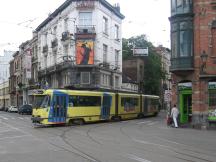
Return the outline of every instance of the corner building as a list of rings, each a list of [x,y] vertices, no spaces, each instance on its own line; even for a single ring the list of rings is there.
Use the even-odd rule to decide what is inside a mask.
[[[181,124],[188,123],[195,127],[207,126],[209,122],[216,121],[216,45],[216,0],[171,0],[171,15],[170,19],[171,29],[171,66],[170,70],[172,73],[172,105],[176,103],[181,113],[180,118]]]
[[[36,28],[34,35],[38,40],[37,54],[38,64],[38,81],[42,88],[62,88],[85,89],[95,89],[120,90],[122,81],[122,45],[121,28],[124,17],[120,12],[120,8],[119,5],[112,6],[105,0],[67,0]]]

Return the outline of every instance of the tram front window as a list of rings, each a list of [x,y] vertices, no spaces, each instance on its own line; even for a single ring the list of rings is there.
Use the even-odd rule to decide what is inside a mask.
[[[42,108],[48,108],[46,107],[50,106],[50,96],[49,96],[45,95],[47,96],[43,96],[41,105],[39,106]]]
[[[40,108],[41,105],[45,96],[46,95],[35,95],[33,101],[33,108],[37,108],[35,109]]]

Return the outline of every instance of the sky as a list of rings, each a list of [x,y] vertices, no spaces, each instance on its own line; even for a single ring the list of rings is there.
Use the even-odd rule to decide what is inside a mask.
[[[32,38],[32,32],[45,18],[62,4],[66,0],[36,0],[18,0],[20,1],[12,0],[2,1],[0,7],[0,55],[2,55],[4,50],[11,51],[16,51],[21,43],[26,41]],[[121,13],[126,16],[123,22],[122,27],[123,31],[122,36],[126,38],[143,34],[147,35],[147,39],[155,45],[162,45],[166,47],[170,48],[170,26],[168,18],[170,15],[170,0],[106,0],[111,4],[120,3]]]

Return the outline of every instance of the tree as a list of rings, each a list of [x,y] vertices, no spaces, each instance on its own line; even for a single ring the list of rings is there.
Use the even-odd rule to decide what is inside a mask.
[[[132,37],[128,39],[123,39],[123,60],[129,59],[129,58],[133,57],[133,49],[132,51],[133,46],[137,47],[141,47],[145,48],[148,47],[149,51],[149,55],[144,57],[141,57],[141,59],[143,59],[145,63],[144,68],[144,74],[143,83],[140,83],[141,89],[143,89],[145,94],[151,94],[160,95],[161,93],[161,80],[164,79],[165,79],[165,73],[162,68],[161,63],[161,59],[159,55],[157,54],[156,49],[151,42],[147,41],[146,36],[144,35],[139,35],[141,36],[133,37]]]

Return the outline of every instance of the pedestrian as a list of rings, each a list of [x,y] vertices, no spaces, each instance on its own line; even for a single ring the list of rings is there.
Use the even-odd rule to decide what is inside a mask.
[[[171,111],[171,116],[173,119],[175,128],[178,128],[178,124],[177,119],[179,114],[179,110],[177,108],[175,103]]]

